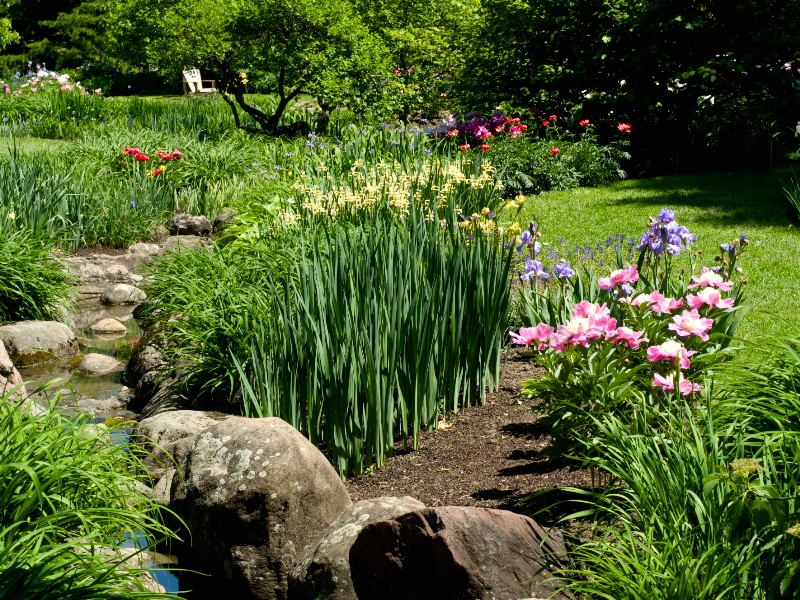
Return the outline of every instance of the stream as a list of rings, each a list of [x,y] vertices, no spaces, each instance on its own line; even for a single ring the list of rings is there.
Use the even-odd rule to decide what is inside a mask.
[[[39,404],[46,403],[57,391],[62,392],[58,404],[58,412],[68,418],[88,411],[78,407],[78,402],[85,403],[91,400],[101,401],[88,409],[94,422],[102,423],[111,418],[128,420],[136,417],[121,404],[112,401],[116,398],[122,398],[125,403],[132,393],[126,385],[123,372],[102,376],[87,376],[76,371],[66,362],[55,362],[36,366],[19,369],[23,381],[31,383],[27,385],[28,392],[35,392],[37,384],[44,385],[56,379],[62,380],[48,388],[47,393],[35,393],[31,395]],[[101,304],[97,298],[84,298],[76,304],[75,312],[71,316],[74,322],[74,330],[83,354],[100,353],[114,357],[126,364],[130,358],[132,349],[141,335],[139,324],[132,314],[134,306],[106,306]],[[129,548],[140,548],[149,552],[154,561],[145,564],[153,577],[169,593],[177,593],[179,589],[178,578],[165,568],[174,563],[174,559],[155,552],[150,553],[142,536],[126,539],[123,546]],[[126,332],[113,335],[98,335],[91,332],[90,327],[104,318],[112,318],[126,325]],[[127,444],[132,429],[117,429],[112,432],[112,439],[118,444]]]

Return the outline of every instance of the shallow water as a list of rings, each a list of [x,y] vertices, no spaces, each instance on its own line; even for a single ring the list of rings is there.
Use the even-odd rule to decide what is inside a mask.
[[[77,372],[65,360],[21,369],[20,373],[29,393],[36,393],[38,404],[46,403],[59,391],[58,412],[66,417],[74,417],[80,413],[76,405],[76,398],[105,399],[119,395],[126,382],[123,372],[102,376],[87,376]],[[80,301],[71,317],[74,323],[74,330],[83,354],[98,353],[112,356],[123,362],[130,360],[131,351],[141,335],[139,324],[132,316],[133,306],[104,306],[96,299],[85,299]],[[167,592],[175,594],[179,592],[179,578],[164,565],[153,561],[144,565]],[[126,332],[115,335],[98,335],[91,332],[90,327],[104,318],[113,318],[126,325]],[[132,428],[112,428],[110,433],[114,443],[124,445],[129,442]],[[95,415],[90,421],[101,423],[110,417],[135,418],[135,414],[126,410],[115,410],[105,414]],[[145,537],[139,536],[126,540],[124,547],[148,550]],[[169,561],[169,557],[152,552],[154,558]],[[37,387],[51,384],[47,389],[37,392]]]

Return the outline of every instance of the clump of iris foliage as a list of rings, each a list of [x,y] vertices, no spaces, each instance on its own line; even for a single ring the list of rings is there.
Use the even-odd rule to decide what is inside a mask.
[[[168,598],[174,596],[153,592],[153,582],[148,580],[141,553],[131,546],[130,540],[144,540],[150,545],[169,539],[173,534],[162,524],[159,505],[141,492],[140,480],[146,476],[135,447],[114,444],[109,429],[81,420],[65,420],[55,412],[56,395],[50,408],[35,417],[22,400],[12,398],[12,390],[5,390],[0,397],[0,561],[0,597],[11,600],[57,600],[87,598]]]
[[[738,351],[734,333],[744,308],[739,261],[748,242],[747,235],[722,244],[714,265],[697,265],[690,247],[697,238],[677,222],[674,211],[663,209],[634,244],[639,259],[632,265],[623,241],[617,237],[615,268],[609,275],[561,260],[547,267],[538,257],[540,232],[532,228],[522,247],[523,279],[532,283],[521,299],[531,325],[511,334],[516,343],[530,347],[546,372],[542,378],[524,383],[523,392],[544,399],[545,422],[552,427],[554,444],[549,453],[574,458],[596,475],[592,489],[565,489],[584,509],[563,518],[571,522],[575,539],[567,565],[553,573],[561,587],[590,598],[638,599],[646,598],[797,598],[800,593],[800,513],[797,506],[800,478],[800,428],[796,418],[800,392],[798,339],[764,340],[753,349],[761,361],[754,366],[728,360]]]
[[[497,386],[509,304],[509,231],[497,226],[495,213],[504,205],[491,163],[479,157],[426,155],[426,161],[411,160],[386,131],[374,137],[374,155],[360,159],[338,154],[330,164],[311,164],[297,177],[289,198],[277,211],[244,219],[230,229],[213,250],[175,254],[160,261],[153,268],[145,319],[162,341],[169,364],[184,363],[185,384],[198,398],[206,394],[222,402],[234,395],[241,397],[245,415],[282,417],[326,450],[342,476],[385,461],[398,434],[416,448],[422,427],[433,428],[442,414],[480,401]],[[213,275],[220,284],[211,288],[200,282]]]

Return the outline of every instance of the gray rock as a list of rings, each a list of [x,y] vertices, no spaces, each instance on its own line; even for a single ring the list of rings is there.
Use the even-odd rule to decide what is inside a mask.
[[[423,509],[366,525],[356,538],[349,555],[352,581],[358,598],[396,600],[412,598],[422,600],[455,600],[465,598],[485,600],[516,600],[521,598],[540,597],[564,600],[572,596],[562,592],[557,594],[553,583],[544,581],[552,571],[561,566],[566,557],[566,550],[560,533],[554,530],[546,531],[528,517],[502,510],[450,506]]]
[[[155,500],[164,506],[168,506],[172,500],[172,495],[171,493],[173,485],[172,484],[177,471],[175,468],[168,468],[163,475],[157,482],[153,489]]]
[[[185,438],[191,438],[207,430],[219,422],[209,417],[204,411],[186,410],[174,410],[176,411],[165,412],[139,421],[135,427],[133,439],[138,443],[143,443],[148,449],[157,446],[163,447],[169,444]]]
[[[177,550],[182,567],[193,568],[226,581],[231,596],[240,599],[285,599],[288,592],[288,576],[306,546],[310,546],[333,521],[352,506],[345,487],[327,459],[293,427],[278,418],[253,419],[230,417],[197,436],[186,461],[184,479],[173,479],[173,500],[170,506],[183,520],[191,533],[191,546]]]
[[[88,413],[94,416],[101,416],[110,415],[119,410],[125,407],[125,403],[121,401],[117,396],[104,399],[100,399],[82,398],[77,401],[77,406],[80,411]]]
[[[322,535],[321,539],[307,548],[304,556],[300,559],[291,573],[289,583],[289,597],[293,600],[315,600],[320,597],[329,600],[357,600],[350,573],[349,555],[351,547],[360,531],[367,525],[374,522],[392,518],[425,508],[423,504],[412,497],[383,497],[360,501],[341,515]]]
[[[204,239],[198,236],[188,235],[180,235],[178,236],[171,236],[165,239],[163,243],[163,252],[166,253],[184,250],[195,250],[206,247],[206,243]]]
[[[108,355],[96,353],[91,353],[85,355],[79,365],[77,370],[83,374],[94,376],[107,375],[112,373],[121,371],[124,367],[124,363]]]
[[[101,303],[109,305],[136,304],[146,300],[146,294],[140,289],[134,286],[127,284],[116,284],[105,289],[100,298]]]
[[[141,243],[137,243],[132,245],[128,248],[128,252],[132,254],[142,254],[148,256],[154,256],[160,254],[161,248],[156,244]]]
[[[79,352],[79,347],[74,333],[63,323],[52,321],[25,321],[11,325],[0,326],[0,339],[4,344],[8,353],[18,366],[28,366],[60,360],[72,360]]]
[[[14,400],[20,398],[25,398],[27,394],[26,388],[22,385],[23,381],[19,373],[10,358],[1,339],[0,342],[0,395],[6,395],[16,388],[15,392],[6,397],[10,400]]]
[[[208,219],[204,216],[194,216],[187,213],[178,213],[172,217],[170,229],[172,234],[185,235],[206,236],[210,234],[212,230],[212,226]]]
[[[224,208],[214,217],[214,227],[216,228],[226,224],[234,220],[235,215],[234,211],[229,208]]]
[[[110,318],[104,318],[90,327],[90,332],[97,334],[112,334],[127,333],[127,327],[116,319]]]

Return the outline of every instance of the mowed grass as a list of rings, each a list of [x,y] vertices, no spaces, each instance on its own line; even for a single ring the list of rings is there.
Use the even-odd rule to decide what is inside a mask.
[[[20,152],[28,154],[44,151],[58,151],[68,147],[70,142],[62,140],[25,137],[17,137],[13,138],[10,137],[6,138],[0,138],[0,153],[7,155],[13,151],[15,147]]]
[[[746,295],[749,311],[737,332],[743,339],[753,342],[766,335],[797,334],[800,329],[800,228],[789,219],[790,205],[782,193],[782,181],[788,176],[784,170],[772,170],[669,177],[622,181],[607,186],[546,193],[528,200],[520,216],[521,223],[531,219],[538,220],[545,242],[554,242],[560,236],[566,237],[568,247],[598,243],[617,232],[638,237],[646,228],[648,216],[655,216],[663,206],[676,210],[678,221],[699,236],[696,248],[702,250],[701,264],[711,264],[721,242],[729,242],[745,232],[751,242],[740,264],[748,281]]]

